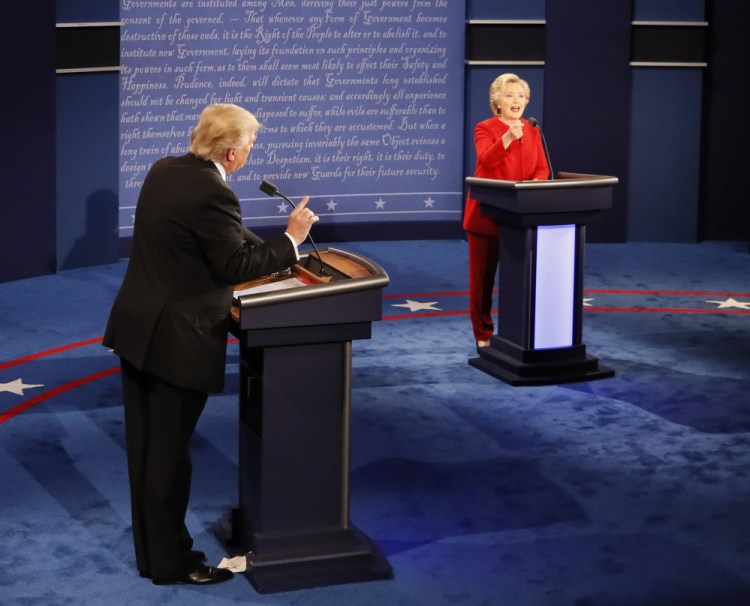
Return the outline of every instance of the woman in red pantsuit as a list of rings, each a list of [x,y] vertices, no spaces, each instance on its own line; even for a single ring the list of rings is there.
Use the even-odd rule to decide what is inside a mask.
[[[530,88],[528,83],[514,74],[506,73],[495,79],[489,89],[490,107],[494,116],[477,124],[474,137],[477,159],[474,177],[515,181],[545,179],[549,178],[549,168],[543,146],[539,129],[531,126],[522,116],[530,98]],[[470,317],[477,348],[488,346],[495,327],[491,316],[492,296],[499,257],[499,227],[492,218],[481,212],[479,203],[468,194],[463,225],[467,233],[469,246],[470,304]]]

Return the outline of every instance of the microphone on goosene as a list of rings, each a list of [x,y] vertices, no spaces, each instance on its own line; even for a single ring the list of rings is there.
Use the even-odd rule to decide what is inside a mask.
[[[260,186],[260,190],[264,193],[272,197],[277,196],[281,197],[286,201],[295,209],[296,205],[292,201],[279,191],[278,187],[266,180],[264,180]],[[329,275],[325,268],[320,254],[311,234],[308,231],[308,238],[314,250],[319,262],[320,266],[318,273],[318,275],[325,276]]]
[[[544,134],[541,128],[539,127],[538,122],[535,118],[529,116],[528,123],[533,127],[538,128],[540,133],[543,147],[548,165],[550,172],[549,180],[553,180],[554,176],[549,152]]]

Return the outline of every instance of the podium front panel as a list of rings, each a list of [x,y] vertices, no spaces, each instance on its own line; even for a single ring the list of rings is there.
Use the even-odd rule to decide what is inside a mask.
[[[574,338],[576,263],[576,225],[563,226],[538,226],[536,236],[536,251],[533,332],[533,348],[538,349],[573,346]]]

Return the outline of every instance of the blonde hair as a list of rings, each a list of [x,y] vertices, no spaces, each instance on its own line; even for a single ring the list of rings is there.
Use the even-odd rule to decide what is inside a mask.
[[[528,102],[531,96],[531,92],[529,84],[524,80],[515,74],[511,73],[506,73],[497,77],[490,86],[489,93],[489,98],[491,110],[494,115],[499,115],[499,111],[496,102],[502,95],[506,87],[510,84],[520,84],[523,88]]]
[[[213,104],[206,107],[202,112],[195,128],[191,133],[189,151],[198,156],[210,160],[221,161],[229,149],[241,148],[251,142],[255,137],[261,125],[253,114],[243,108],[233,104]]]

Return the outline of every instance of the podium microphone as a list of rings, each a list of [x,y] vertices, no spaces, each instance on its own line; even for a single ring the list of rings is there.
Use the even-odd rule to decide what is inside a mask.
[[[296,206],[291,200],[281,193],[275,185],[266,180],[264,180],[261,184],[259,189],[264,193],[272,197],[277,196],[281,197],[286,201],[294,208],[296,208]],[[318,273],[318,275],[325,276],[329,276],[329,275],[325,268],[319,252],[311,234],[308,231],[308,238],[314,250],[319,262],[320,266]]]
[[[554,179],[554,173],[552,167],[550,156],[546,141],[544,134],[542,130],[538,125],[538,121],[533,117],[529,117],[528,120],[529,124],[533,127],[538,128],[541,136],[543,147],[550,172],[550,180]]]

